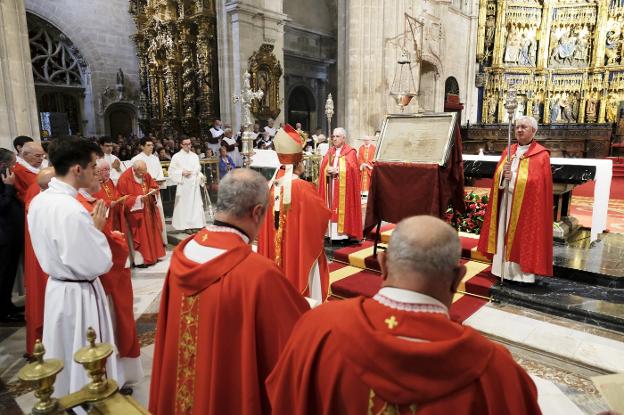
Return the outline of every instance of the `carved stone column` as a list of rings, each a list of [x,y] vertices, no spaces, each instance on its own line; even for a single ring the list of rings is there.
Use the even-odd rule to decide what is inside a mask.
[[[39,127],[36,98],[33,79],[25,10],[23,0],[2,0],[0,4],[0,72],[0,121],[0,146],[11,149],[13,139],[19,135],[26,135],[39,140]]]

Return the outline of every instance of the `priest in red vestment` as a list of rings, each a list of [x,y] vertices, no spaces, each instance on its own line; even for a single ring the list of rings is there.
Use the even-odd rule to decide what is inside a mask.
[[[270,408],[264,384],[266,378],[274,366],[296,321],[308,308],[308,304],[286,279],[274,262],[254,252],[250,246],[263,222],[267,207],[268,191],[266,178],[251,169],[236,169],[227,174],[220,183],[214,224],[208,226],[176,247],[162,293],[161,307],[158,317],[149,405],[149,411],[154,415],[187,414],[207,415],[228,414],[269,414]]]
[[[274,141],[275,148],[282,165],[271,187],[267,215],[259,234],[258,252],[268,258],[273,259],[298,291],[303,295],[321,303],[327,296],[329,281],[329,273],[324,248],[324,238],[331,214],[311,183],[299,178],[303,171],[303,146],[306,142],[300,134],[288,124],[277,132]]]
[[[159,191],[159,184],[153,180],[147,171],[147,167],[144,161],[138,160],[120,176],[117,187],[120,195],[127,195],[127,203],[131,206],[128,216],[129,224],[131,231],[135,253],[134,264],[142,267],[156,263],[166,255],[161,234],[161,221],[157,205],[156,195]]]
[[[366,136],[362,139],[363,143],[358,149],[358,161],[361,174],[361,194],[367,196],[370,185],[370,181],[372,173],[374,157],[375,157],[376,146],[371,143],[373,139],[369,136]]]
[[[350,238],[358,241],[362,239],[362,218],[360,170],[356,150],[346,144],[346,131],[342,128],[335,128],[331,137],[333,145],[329,150],[321,162],[319,181],[319,193],[326,203],[332,209],[331,228],[331,233],[330,237],[334,240],[345,240]]]
[[[401,221],[392,234],[387,252],[378,254],[384,282],[379,292],[371,299],[361,297],[326,303],[304,315],[295,328],[277,365],[267,381],[267,387],[274,415],[338,414],[357,415],[370,413],[435,415],[442,414],[467,415],[540,415],[536,388],[530,377],[514,360],[506,348],[487,339],[473,329],[451,321],[448,312],[454,293],[467,269],[460,263],[461,245],[455,230],[439,219],[429,216],[416,216]]]
[[[506,162],[507,150],[504,151],[496,169],[485,217],[478,245],[479,251],[493,258],[492,265],[492,273],[510,280],[525,283],[535,283],[535,275],[552,276],[553,266],[553,190],[549,151],[534,140],[537,129],[537,121],[532,117],[523,116],[516,121],[515,130],[516,143],[511,146],[511,163]],[[505,227],[506,233],[498,231]],[[508,180],[507,191],[505,185]]]
[[[36,176],[40,169],[44,159],[45,153],[40,143],[31,141],[24,144],[21,151],[21,158],[19,158],[13,169],[13,173],[15,174],[15,181],[14,185],[16,189],[18,198],[24,203],[26,193],[31,185],[36,182]]]
[[[100,184],[100,190],[93,194],[95,198],[103,200],[109,210],[107,219],[112,230],[119,231],[126,234],[127,226],[125,215],[126,210],[130,210],[132,206],[128,201],[128,196],[122,196],[117,189],[117,187],[110,177],[111,167],[108,161],[100,157],[96,163],[96,174]]]
[[[134,318],[133,303],[133,291],[131,279],[131,271],[129,267],[129,249],[125,236],[121,233],[112,229],[108,221],[102,230],[110,246],[113,264],[111,269],[99,278],[106,294],[110,298],[114,318],[115,336],[114,336],[119,356],[123,365],[126,382],[138,381],[142,378],[143,372],[140,360],[140,347]],[[92,187],[78,190],[77,199],[89,213],[92,213],[98,200],[94,195],[98,193],[101,187],[96,166],[96,172]]]
[[[25,231],[23,265],[25,296],[26,343],[26,354],[32,355],[36,340],[41,340],[43,332],[44,309],[45,291],[48,277],[42,269],[35,255],[32,244],[28,227],[27,217],[31,201],[42,191],[46,190],[51,179],[56,175],[53,167],[47,167],[40,170],[35,177],[35,182],[32,183],[25,194],[24,202],[25,218]]]

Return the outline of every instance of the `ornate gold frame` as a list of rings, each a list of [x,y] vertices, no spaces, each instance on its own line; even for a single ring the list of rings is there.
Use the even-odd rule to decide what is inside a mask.
[[[251,112],[256,118],[264,120],[277,117],[281,113],[279,90],[282,73],[282,68],[277,58],[273,53],[274,46],[269,44],[264,44],[248,59],[249,71],[251,75],[251,90],[262,90],[264,94],[262,100],[252,100]]]

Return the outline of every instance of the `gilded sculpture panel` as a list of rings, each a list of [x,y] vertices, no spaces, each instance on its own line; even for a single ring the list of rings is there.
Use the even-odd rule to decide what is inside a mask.
[[[504,98],[509,85],[513,84],[518,92],[518,109],[516,115],[533,115],[541,123],[549,124],[594,123],[617,122],[620,104],[624,97],[624,0],[550,0],[536,1],[480,0],[477,58],[481,68],[479,76],[484,89],[481,105],[481,123],[489,124],[506,122],[508,116],[504,108]]]
[[[204,135],[208,134],[212,119],[218,115],[218,83],[216,51],[216,20],[214,0],[130,0],[130,12],[138,29],[133,38],[137,47],[137,55],[139,59],[141,126],[144,131],[155,130],[165,135],[180,132]]]
[[[280,80],[282,73],[282,69],[280,63],[277,58],[273,53],[274,46],[270,44],[263,44],[248,60],[250,77],[251,90],[259,90],[263,91],[263,97],[259,100],[253,100],[251,110],[252,114],[257,118],[263,120],[270,118],[276,118],[279,114],[281,105],[279,93]]]

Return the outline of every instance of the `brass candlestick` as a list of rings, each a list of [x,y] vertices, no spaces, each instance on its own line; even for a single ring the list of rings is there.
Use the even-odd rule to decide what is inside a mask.
[[[63,370],[64,365],[62,361],[58,359],[51,359],[44,361],[45,348],[38,338],[35,345],[33,354],[36,360],[22,368],[18,373],[18,378],[25,382],[31,383],[35,388],[35,396],[38,400],[33,409],[32,414],[49,414],[55,412],[58,405],[58,400],[51,397],[54,391],[54,384],[57,374]]]

